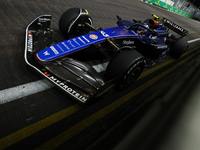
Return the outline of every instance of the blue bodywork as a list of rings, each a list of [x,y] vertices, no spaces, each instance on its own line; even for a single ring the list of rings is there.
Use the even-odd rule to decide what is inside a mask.
[[[168,35],[168,32],[166,31],[164,26],[156,31],[158,33],[155,35],[151,33],[153,32],[147,31],[144,29],[139,29],[144,31],[143,35],[138,33],[134,30],[139,27],[137,26],[133,26],[133,28],[129,29],[130,26],[134,24],[132,22],[124,20],[122,21],[117,21],[118,27],[109,28],[101,30],[91,33],[63,41],[59,43],[50,46],[42,50],[36,54],[37,58],[42,62],[48,62],[81,50],[86,48],[94,44],[100,44],[105,42],[106,38],[113,38],[117,40],[119,39],[122,40],[120,44],[123,46],[134,46],[140,53],[140,50],[145,49],[148,51],[152,50],[153,54],[156,50],[156,55],[161,55],[167,52],[167,51],[169,47],[168,45],[164,43],[164,37]],[[157,42],[151,42],[153,41],[149,39],[154,39],[152,40]],[[140,46],[143,45],[145,46]]]
[[[72,97],[80,102],[85,103],[92,99],[99,98],[115,86],[121,85],[120,78],[124,78],[121,81],[129,83],[130,79],[134,79],[138,78],[144,67],[147,60],[159,60],[169,50],[174,42],[167,30],[171,29],[179,34],[183,37],[189,32],[165,18],[164,21],[165,25],[156,29],[156,31],[151,29],[139,22],[133,22],[125,20],[121,20],[118,16],[117,27],[115,27],[104,29],[99,29],[97,30],[91,26],[87,26],[95,31],[94,32],[82,35],[63,41],[63,37],[60,37],[60,33],[65,34],[59,30],[53,30],[50,28],[51,20],[51,15],[41,15],[34,19],[26,28],[25,46],[24,57],[26,63],[32,68],[59,88]],[[120,62],[125,70],[115,67],[115,65],[119,65]],[[117,76],[112,75],[108,76],[110,72],[114,72]],[[117,75],[120,72],[125,75]],[[99,70],[94,70],[98,67]],[[129,81],[125,81],[126,78]]]

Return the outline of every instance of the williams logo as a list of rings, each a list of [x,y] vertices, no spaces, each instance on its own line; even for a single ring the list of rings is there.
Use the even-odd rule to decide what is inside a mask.
[[[46,56],[51,54],[47,51],[46,50],[43,54]]]
[[[175,29],[179,30],[180,32],[184,32],[184,29],[176,24],[165,18],[163,19],[165,20],[163,20],[166,26],[167,25],[173,27]]]

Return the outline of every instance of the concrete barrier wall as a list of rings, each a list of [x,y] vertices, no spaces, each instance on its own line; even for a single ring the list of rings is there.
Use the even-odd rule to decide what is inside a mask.
[[[185,16],[189,18],[195,19],[195,17],[190,14],[187,13],[177,8],[173,7],[173,6],[166,3],[160,0],[143,0],[143,1],[156,5],[166,9],[172,12],[174,12],[181,15]]]

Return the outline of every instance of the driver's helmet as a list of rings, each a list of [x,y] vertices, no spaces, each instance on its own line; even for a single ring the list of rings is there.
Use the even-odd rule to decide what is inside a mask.
[[[159,22],[157,20],[153,19],[149,19],[148,23],[149,23],[150,26],[155,27],[159,25]]]
[[[148,30],[144,28],[143,27],[139,26],[138,31],[141,32],[146,32]],[[149,25],[146,23],[142,23],[142,24],[144,27],[149,28]]]

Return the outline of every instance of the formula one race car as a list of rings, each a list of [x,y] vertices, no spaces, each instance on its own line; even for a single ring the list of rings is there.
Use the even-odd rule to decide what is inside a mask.
[[[133,84],[142,72],[146,64],[146,59],[156,61],[168,53],[174,58],[178,58],[186,51],[188,44],[182,37],[187,36],[187,31],[164,17],[161,24],[155,24],[158,26],[155,30],[149,26],[161,19],[156,16],[153,20],[149,19],[143,22],[135,20],[131,21],[123,20],[118,16],[117,27],[115,27],[104,29],[99,28],[97,29],[92,26],[92,20],[86,9],[72,8],[64,12],[59,21],[59,29],[54,29],[50,28],[51,19],[51,15],[42,15],[33,20],[26,28],[25,51],[25,60],[27,64],[53,83],[58,87],[78,101],[85,103],[92,99],[100,97],[106,92],[114,86],[121,90],[126,88]],[[176,38],[175,36],[168,32],[169,28],[181,36],[180,38]]]

